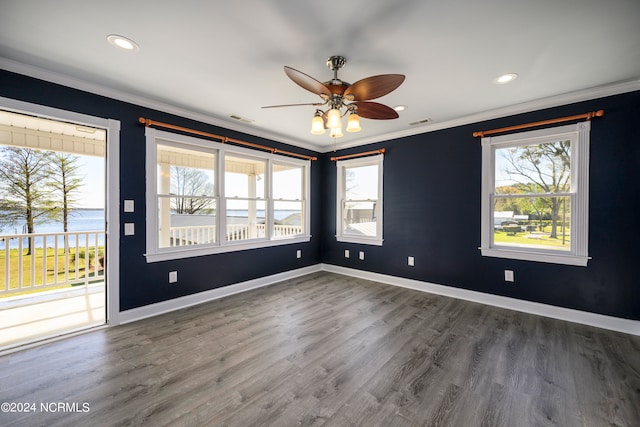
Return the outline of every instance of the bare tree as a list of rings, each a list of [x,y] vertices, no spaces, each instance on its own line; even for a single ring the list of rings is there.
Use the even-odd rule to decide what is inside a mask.
[[[213,185],[206,173],[199,169],[171,166],[171,173],[172,176],[171,181],[172,186],[171,193],[180,196],[197,196],[195,197],[180,197],[172,198],[172,210],[179,214],[194,214],[200,211],[213,207],[213,200],[207,197],[212,194]]]
[[[48,184],[58,195],[62,197],[62,205],[59,210],[62,216],[63,228],[63,232],[68,232],[68,226],[69,216],[79,200],[75,197],[83,185],[82,178],[77,175],[80,168],[79,162],[79,157],[71,154],[63,153],[53,153],[51,157],[51,175]]]
[[[50,193],[47,189],[46,182],[50,176],[50,165],[51,153],[42,151],[19,147],[1,147],[0,152],[0,188],[3,194],[3,214],[8,222],[15,222],[23,218],[26,223],[27,233],[31,234],[35,232],[35,224],[51,218],[55,215],[55,206]],[[32,238],[28,238],[28,255],[32,254],[34,242]]]

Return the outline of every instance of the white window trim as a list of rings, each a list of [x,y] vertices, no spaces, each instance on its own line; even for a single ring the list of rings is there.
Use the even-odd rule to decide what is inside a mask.
[[[215,142],[184,135],[175,134],[147,127],[145,132],[146,142],[146,163],[147,167],[146,176],[146,251],[145,255],[147,263],[207,255],[306,242],[311,240],[310,227],[310,161]],[[265,196],[268,200],[267,207],[270,211],[268,215],[272,218],[273,203],[271,199],[270,174],[273,163],[286,164],[303,167],[305,192],[304,207],[304,234],[299,235],[291,238],[273,237],[273,220],[269,221],[268,234],[266,238],[230,242],[220,241],[207,245],[158,248],[157,187],[157,142],[192,146],[196,150],[215,152],[216,158],[216,197],[219,202],[217,208],[217,212],[225,212],[224,187],[224,165],[225,153],[243,157],[263,159],[267,161],[267,170],[269,174],[267,178],[268,187]],[[222,230],[225,223],[225,215],[217,215],[219,220],[217,229]]]
[[[483,256],[523,260],[579,266],[586,266],[589,259],[588,252],[589,161],[590,131],[590,121],[580,123],[495,137],[488,137],[482,138],[482,158],[481,245],[480,249]],[[493,194],[495,186],[495,149],[526,143],[535,143],[539,140],[547,141],[552,137],[565,137],[569,134],[572,138],[571,151],[571,186],[573,194],[571,214],[571,251],[565,252],[554,250],[495,245],[493,241]]]
[[[336,241],[343,242],[382,246],[383,244],[383,166],[384,154],[379,155],[353,159],[341,160],[336,162],[337,176],[336,221]],[[376,205],[376,237],[347,235],[343,233],[343,208],[345,200],[344,187],[344,176],[343,169],[363,166],[378,165],[378,199]]]

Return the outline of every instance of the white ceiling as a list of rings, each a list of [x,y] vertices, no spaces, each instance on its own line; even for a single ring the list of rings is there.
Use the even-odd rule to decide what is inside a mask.
[[[364,0],[335,1],[279,0],[206,1],[56,0],[0,0],[0,67],[150,106],[160,106],[168,111],[264,137],[322,151],[414,134],[473,119],[494,117],[509,112],[569,94],[584,93],[612,86],[637,87],[640,76],[640,0],[406,0],[398,1]],[[395,120],[362,120],[362,133],[346,134],[335,143],[327,135],[309,134],[314,107],[262,109],[265,105],[316,102],[321,99],[293,83],[282,70],[285,64],[324,82],[333,76],[324,63],[330,55],[344,55],[348,62],[338,77],[350,83],[372,75],[398,73],[408,77],[397,90],[375,101],[391,106],[403,104],[409,107]],[[141,49],[135,54],[113,48],[105,38],[110,34],[120,34],[135,40]],[[506,85],[493,85],[493,78],[508,72],[518,73],[520,78]],[[253,120],[249,125],[230,118],[230,114]],[[409,124],[429,118],[433,121],[419,126]]]

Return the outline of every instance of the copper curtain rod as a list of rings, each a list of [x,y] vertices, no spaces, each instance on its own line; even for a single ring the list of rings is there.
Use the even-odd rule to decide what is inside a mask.
[[[386,150],[387,149],[383,148],[381,149],[380,149],[364,152],[335,157],[331,157],[330,160],[332,161],[336,161],[351,158],[364,156],[374,154],[381,154],[385,152]]]
[[[598,111],[552,119],[518,125],[491,130],[474,132],[473,137],[483,137],[494,134],[504,132],[540,126],[575,120],[585,119],[590,120],[594,117],[602,117],[604,114],[604,110],[598,110]]]
[[[317,157],[304,155],[257,144],[236,139],[214,134],[174,125],[156,121],[141,117],[137,120],[146,126],[146,127],[153,126],[176,130],[188,133],[207,137],[220,140],[221,143],[231,142],[236,144],[263,150],[276,154],[283,154],[308,160],[317,160]]]

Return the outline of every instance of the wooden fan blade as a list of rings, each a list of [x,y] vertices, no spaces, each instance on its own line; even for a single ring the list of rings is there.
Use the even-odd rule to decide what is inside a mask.
[[[353,102],[357,107],[357,113],[360,117],[370,119],[383,120],[390,119],[394,119],[399,117],[398,113],[393,109],[385,105],[379,103],[373,102]]]
[[[290,104],[274,105],[266,106],[260,107],[264,109],[271,108],[289,107],[302,106],[322,106],[326,104],[326,102],[322,103],[304,103]]]
[[[405,76],[400,74],[389,74],[383,75],[373,76],[359,80],[347,88],[344,93],[345,98],[356,101],[365,101],[381,97],[393,91],[402,84],[405,79]]]
[[[299,71],[287,66],[284,66],[284,70],[288,77],[301,87],[315,94],[320,95],[324,94],[326,97],[330,97],[332,94],[330,90],[322,83],[315,79]]]

